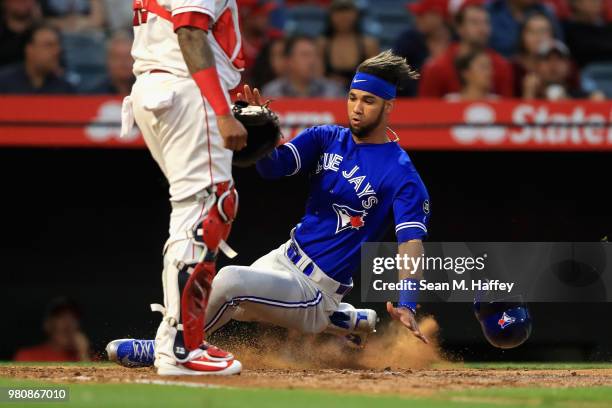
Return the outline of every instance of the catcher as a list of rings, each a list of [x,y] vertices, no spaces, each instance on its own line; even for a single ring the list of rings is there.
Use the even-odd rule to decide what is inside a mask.
[[[247,135],[245,127],[231,114],[228,90],[238,86],[244,66],[236,0],[133,0],[134,19],[133,70],[137,78],[130,96],[125,98],[122,109],[122,135],[128,134],[136,121],[150,152],[168,181],[171,206],[169,237],[164,247],[162,281],[165,306],[155,308],[164,315],[156,335],[156,365],[159,375],[235,374],[241,371],[241,364],[231,354],[204,342],[204,313],[210,292],[210,285],[216,271],[216,256],[221,250],[231,257],[233,252],[226,243],[237,210],[238,198],[231,174],[232,152],[245,148]]]

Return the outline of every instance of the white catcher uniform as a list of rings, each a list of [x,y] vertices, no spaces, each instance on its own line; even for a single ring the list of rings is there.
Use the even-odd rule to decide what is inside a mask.
[[[151,153],[170,183],[170,194],[172,202],[178,202],[193,196],[212,184],[231,180],[231,165],[232,151],[225,149],[217,127],[215,115],[209,103],[203,99],[185,64],[174,29],[173,23],[148,11],[141,21],[135,16],[134,39],[132,54],[135,60],[134,73],[137,79],[129,99],[131,106],[123,106],[129,123],[129,111],[131,110]],[[215,57],[216,68],[223,88],[227,91],[239,85],[242,70],[244,66],[236,0],[158,0],[158,4],[171,12],[173,19],[189,13],[201,13],[209,16],[214,25],[208,32],[208,40]]]
[[[172,346],[177,332],[175,327],[180,315],[181,299],[179,276],[184,265],[196,264],[204,251],[204,246],[195,242],[192,231],[215,202],[206,189],[219,183],[232,181],[231,166],[232,152],[224,147],[213,109],[205,99],[189,72],[183,57],[174,28],[183,21],[209,21],[208,39],[215,58],[216,70],[229,104],[229,96],[227,91],[238,86],[243,65],[243,58],[236,0],[158,0],[155,6],[164,8],[157,15],[147,5],[147,0],[134,0],[134,29],[135,37],[132,50],[136,79],[131,95],[124,100],[122,112],[122,134],[126,134],[132,127],[135,120],[153,157],[168,180],[172,210],[170,219],[169,238],[164,249],[164,266],[162,276],[164,291],[164,318],[156,336],[156,366],[160,360],[168,364],[176,364]]]

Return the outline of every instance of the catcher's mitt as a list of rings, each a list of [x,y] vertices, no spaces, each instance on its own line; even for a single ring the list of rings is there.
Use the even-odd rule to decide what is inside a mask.
[[[258,160],[272,151],[278,143],[281,135],[278,116],[265,105],[261,106],[250,105],[246,102],[242,101],[237,101],[231,109],[236,119],[241,122],[247,131],[247,146],[243,149],[234,153],[233,158],[233,165],[240,167],[247,167],[253,165]]]

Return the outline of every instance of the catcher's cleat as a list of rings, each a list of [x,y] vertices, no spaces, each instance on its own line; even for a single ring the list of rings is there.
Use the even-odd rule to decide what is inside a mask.
[[[145,367],[152,366],[154,362],[154,340],[119,339],[110,342],[106,347],[106,350],[109,361],[113,361],[122,366],[131,368],[138,367]]]
[[[349,347],[356,348],[364,348],[368,335],[376,331],[376,325],[379,320],[376,311],[369,309],[355,309],[351,306],[347,304],[343,304],[344,307],[330,315],[330,325],[327,331],[344,337]]]
[[[240,374],[243,365],[230,353],[209,344],[205,342],[200,348],[191,351],[185,361],[176,361],[174,365],[167,362],[157,362],[157,373],[164,376],[177,375],[190,375],[194,376],[203,375],[229,375]]]

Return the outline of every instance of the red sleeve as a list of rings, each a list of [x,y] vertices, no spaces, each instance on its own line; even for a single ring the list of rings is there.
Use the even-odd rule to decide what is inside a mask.
[[[210,15],[202,13],[190,11],[178,14],[172,17],[172,21],[174,26],[174,31],[176,31],[180,28],[186,26],[198,28],[205,31],[208,31],[210,22]]]
[[[510,63],[499,55],[494,55],[495,67],[495,85],[495,90],[497,94],[506,98],[510,98],[514,97],[514,74]]]

